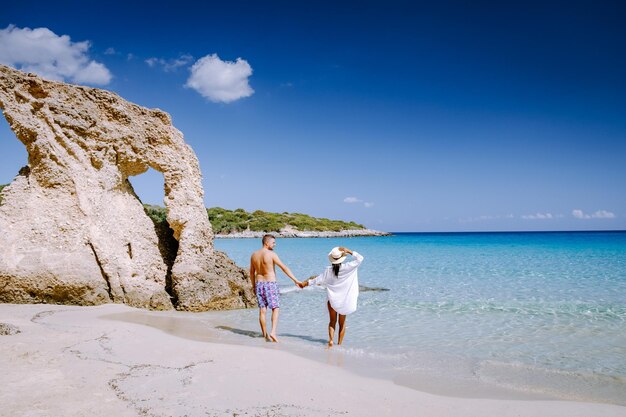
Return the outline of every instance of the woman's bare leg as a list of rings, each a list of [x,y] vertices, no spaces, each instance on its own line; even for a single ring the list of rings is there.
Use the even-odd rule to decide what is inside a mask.
[[[333,346],[333,342],[335,330],[336,323],[337,319],[337,315],[336,311],[332,308],[329,302],[327,302],[327,305],[329,313],[329,324],[328,328],[329,338],[328,346],[331,347]]]
[[[343,315],[339,314],[339,320],[338,318],[339,324],[339,328],[338,345],[341,345],[345,334],[346,326],[345,328],[345,323],[346,315]]]

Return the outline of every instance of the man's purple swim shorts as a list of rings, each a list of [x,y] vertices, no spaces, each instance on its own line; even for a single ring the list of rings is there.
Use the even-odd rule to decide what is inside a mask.
[[[279,308],[280,301],[280,297],[278,287],[276,282],[256,282],[256,294],[258,299],[259,307],[261,308],[268,307],[272,309]]]

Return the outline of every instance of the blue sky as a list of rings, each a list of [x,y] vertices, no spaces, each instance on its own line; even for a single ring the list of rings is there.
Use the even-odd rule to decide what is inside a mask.
[[[0,13],[0,61],[18,68],[31,68],[47,76],[112,90],[131,102],[168,111],[199,158],[204,179],[206,205],[235,209],[300,212],[316,216],[356,221],[376,229],[395,231],[453,231],[626,229],[626,24],[626,2],[436,2],[236,2],[197,5],[186,0],[160,5],[148,2],[8,2]],[[27,160],[24,148],[2,119],[0,129],[0,183],[8,183]],[[162,204],[162,175],[152,172],[131,179],[144,203]],[[37,29],[42,38],[35,44],[24,41]]]

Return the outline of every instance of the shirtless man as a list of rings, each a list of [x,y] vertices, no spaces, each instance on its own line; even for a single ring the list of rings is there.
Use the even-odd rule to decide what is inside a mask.
[[[271,235],[267,234],[262,237],[263,248],[256,251],[252,254],[250,261],[250,277],[253,289],[255,289],[259,304],[259,321],[263,336],[267,341],[278,342],[276,335],[276,329],[278,320],[279,312],[280,297],[276,281],[275,266],[278,265],[289,278],[293,280],[296,285],[300,287],[302,283],[298,281],[287,266],[282,263],[277,254],[273,251],[275,244],[275,238]],[[268,307],[272,309],[272,327],[269,336],[266,329],[266,312]]]

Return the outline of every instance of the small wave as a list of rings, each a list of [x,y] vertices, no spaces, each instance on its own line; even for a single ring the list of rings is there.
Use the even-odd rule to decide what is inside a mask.
[[[279,289],[279,293],[282,294],[292,293],[293,292],[300,291],[301,289],[295,286],[292,286],[288,287],[280,287]]]
[[[296,292],[303,292],[305,293],[311,291],[318,291],[323,290],[325,289],[319,286],[306,287],[302,289],[294,285],[295,286],[290,286],[280,287],[279,289],[279,293],[282,294],[286,294]]]
[[[609,375],[593,372],[580,370],[576,371],[546,368],[518,362],[502,362],[490,360],[481,362],[477,371],[478,377],[481,382],[495,385],[519,391],[547,394],[563,399],[583,401],[599,401],[612,403],[620,405],[626,405],[626,401],[622,396],[626,389],[626,380],[623,376]]]
[[[620,305],[596,305],[582,302],[554,303],[528,303],[520,302],[507,305],[491,301],[458,302],[448,301],[440,302],[422,302],[399,305],[397,306],[421,311],[437,313],[473,313],[477,314],[496,313],[502,313],[526,315],[543,315],[558,316],[562,315],[573,316],[579,316],[587,318],[592,318],[596,320],[611,320],[626,321],[626,306]]]

